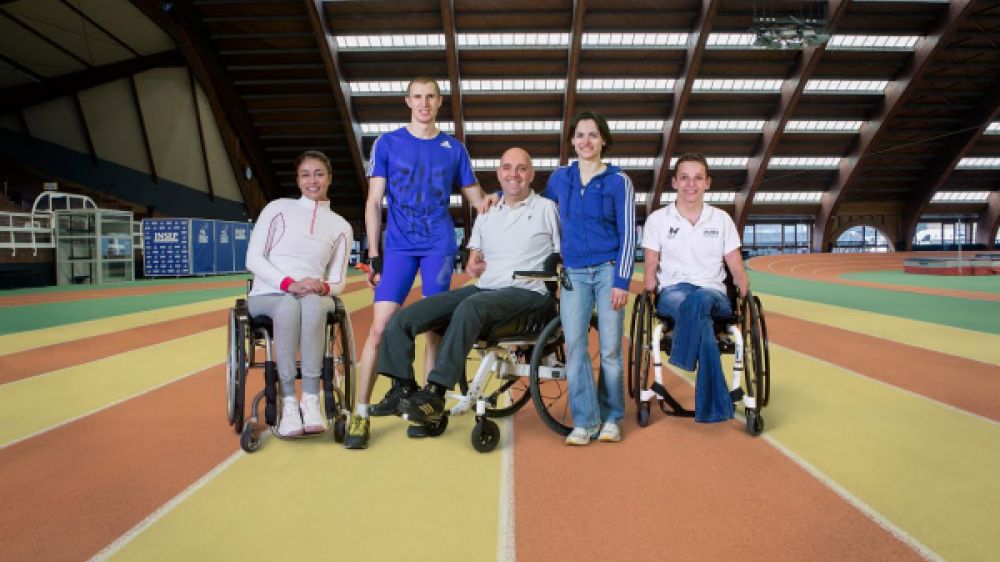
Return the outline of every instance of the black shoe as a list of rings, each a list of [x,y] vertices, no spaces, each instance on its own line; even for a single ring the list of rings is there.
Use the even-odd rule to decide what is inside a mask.
[[[419,423],[426,423],[438,420],[443,416],[445,402],[444,397],[434,388],[429,386],[415,392],[411,397],[402,400],[400,407],[401,412],[407,416],[408,421]]]
[[[383,399],[378,403],[369,407],[368,410],[369,415],[375,417],[397,415],[401,414],[400,404],[402,400],[413,395],[416,390],[416,384],[406,384],[394,382],[392,386]]]

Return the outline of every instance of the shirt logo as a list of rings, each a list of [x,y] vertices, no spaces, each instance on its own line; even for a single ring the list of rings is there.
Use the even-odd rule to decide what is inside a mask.
[[[451,147],[450,142],[449,144],[448,140],[443,140],[440,144],[441,147],[448,148],[450,149]]]
[[[704,237],[709,238],[718,238],[720,235],[720,231],[716,228],[704,228],[703,233]]]
[[[672,239],[677,235],[679,231],[679,227],[672,227],[668,229],[668,239]]]

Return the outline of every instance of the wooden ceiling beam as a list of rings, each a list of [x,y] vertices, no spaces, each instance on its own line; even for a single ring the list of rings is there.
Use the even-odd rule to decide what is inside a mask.
[[[568,163],[570,148],[569,138],[571,134],[569,130],[570,123],[576,112],[576,91],[579,62],[582,50],[583,21],[586,10],[586,0],[573,0],[573,16],[567,65],[567,73],[563,104],[563,114],[560,141],[559,163],[562,167]]]
[[[122,61],[88,69],[47,79],[41,77],[39,82],[10,87],[0,91],[0,114],[18,110],[22,108],[38,104],[75,93],[155,68],[184,66],[184,60],[179,51],[171,50],[155,54]]]
[[[440,0],[440,8],[443,34],[445,39],[445,49],[450,87],[450,105],[454,127],[454,135],[459,141],[465,142],[464,126],[464,108],[461,84],[461,73],[457,41],[457,27],[456,22],[454,0]],[[461,212],[463,232],[463,247],[467,244],[471,236],[473,220],[472,208],[467,198],[461,197]]]
[[[906,250],[912,250],[912,242],[918,223],[934,195],[947,181],[962,158],[966,156],[982,135],[991,122],[1000,114],[1000,80],[987,89],[988,93],[964,122],[955,129],[955,133],[946,137],[946,141],[913,187],[904,205],[901,217],[902,232]]]
[[[250,217],[255,219],[268,200],[278,197],[279,193],[278,186],[244,103],[237,93],[233,84],[224,73],[223,67],[198,14],[187,2],[161,2],[157,0],[130,0],[132,4],[169,35],[177,45],[187,64],[198,80],[210,104],[233,170]]]
[[[670,159],[677,145],[683,114],[691,94],[694,82],[699,72],[709,34],[711,30],[715,15],[722,0],[702,0],[698,18],[688,43],[684,68],[680,76],[675,81],[672,107],[670,113],[664,121],[662,149],[654,165],[654,175],[652,192],[646,202],[646,216],[650,214],[659,207],[659,201],[670,174]]]
[[[765,176],[769,162],[781,140],[784,128],[796,109],[805,87],[825,51],[825,43],[819,46],[802,48],[798,65],[793,75],[783,82],[780,101],[776,110],[765,124],[761,143],[755,153],[751,155],[748,166],[747,181],[736,195],[734,217],[737,228],[740,233],[746,223],[753,198]],[[828,14],[826,28],[832,35],[847,10],[850,0],[829,0],[826,13]]]
[[[344,74],[335,40],[325,13],[323,0],[303,0],[313,33],[322,58],[328,82],[333,93],[344,129],[356,178],[358,182],[358,192],[363,199],[367,191],[367,179],[365,171],[361,130],[352,106],[349,85]]]
[[[900,76],[886,88],[882,108],[877,116],[863,125],[858,142],[848,156],[843,158],[835,184],[823,195],[812,237],[812,251],[823,251],[828,227],[850,187],[858,175],[865,158],[871,155],[874,147],[887,130],[885,126],[893,120],[909,97],[917,90],[917,85],[926,73],[932,60],[944,47],[961,22],[970,11],[975,0],[953,0],[948,7],[947,13],[938,24],[917,46],[907,66]]]

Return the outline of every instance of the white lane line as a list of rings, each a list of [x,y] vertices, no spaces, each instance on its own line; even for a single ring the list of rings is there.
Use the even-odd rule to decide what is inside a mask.
[[[497,549],[497,562],[514,562],[516,554],[515,545],[514,466],[514,420],[510,417],[506,417],[501,422],[501,453],[498,516]]]
[[[210,481],[216,477],[242,456],[246,454],[242,450],[238,450],[184,490],[133,527],[90,559],[90,562],[103,562],[118,552],[140,534],[164,516]]]

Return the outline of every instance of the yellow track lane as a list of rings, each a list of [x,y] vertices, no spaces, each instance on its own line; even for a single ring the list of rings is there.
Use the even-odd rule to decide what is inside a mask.
[[[1000,425],[772,344],[772,404],[764,412],[766,437],[782,445],[874,509],[885,518],[948,560],[993,560],[1000,547],[1000,534],[996,533],[996,521],[1000,520],[1000,447]]]
[[[932,323],[863,311],[760,293],[765,313],[772,311],[797,318],[925,349],[1000,366],[1000,336]]]
[[[189,304],[167,307],[159,309],[70,324],[0,336],[0,355],[8,354],[79,339],[116,332],[144,325],[173,320],[216,310],[232,307],[235,299],[230,297],[208,300]]]
[[[225,361],[225,328],[218,328],[171,340],[162,343],[83,364],[16,381],[0,386],[0,446],[68,421],[156,387]]]

